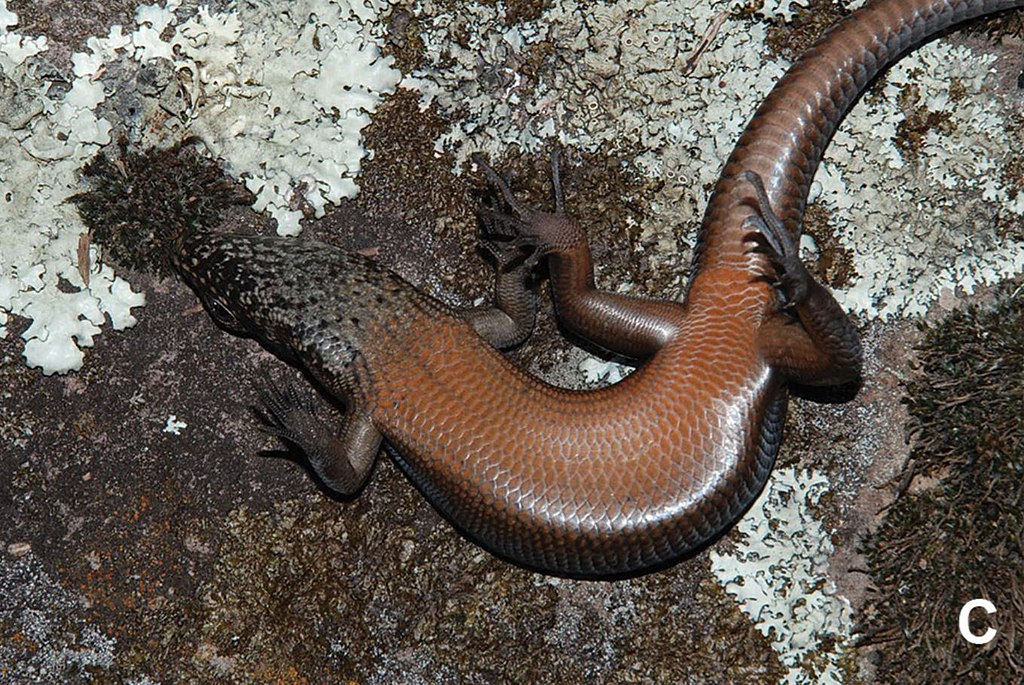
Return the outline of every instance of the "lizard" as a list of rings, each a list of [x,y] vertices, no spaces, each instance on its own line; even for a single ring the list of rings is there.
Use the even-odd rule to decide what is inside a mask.
[[[596,289],[588,240],[581,222],[565,213],[557,168],[553,171],[556,206],[551,212],[525,207],[495,170],[482,166],[510,209],[485,213],[484,245],[497,256],[496,307],[459,311],[420,291],[373,260],[320,243],[274,237],[203,233],[181,238],[173,261],[177,270],[222,328],[251,338],[304,371],[324,393],[344,407],[344,421],[335,427],[293,390],[263,389],[270,431],[301,447],[322,483],[347,496],[360,491],[383,444],[399,467],[430,502],[466,536],[501,557],[540,572],[586,578],[618,577],[658,569],[696,552],[718,538],[751,505],[768,480],[781,443],[789,393],[793,387],[855,385],[862,374],[862,352],[856,328],[830,293],[801,264],[797,247],[810,183],[832,133],[875,76],[908,51],[955,25],[992,12],[1024,5],[1021,0],[874,0],[839,22],[789,69],[754,114],[721,172],[700,227],[688,285],[681,301],[635,297]],[[535,318],[530,272],[544,261],[559,324],[569,334],[640,364],[633,373],[611,386],[587,391],[556,388],[516,367],[498,350],[526,339]]]

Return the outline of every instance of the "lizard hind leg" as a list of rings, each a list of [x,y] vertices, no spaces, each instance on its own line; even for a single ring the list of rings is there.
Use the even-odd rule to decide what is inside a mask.
[[[586,232],[579,221],[565,213],[557,150],[551,155],[552,183],[555,199],[555,212],[529,208],[515,199],[508,182],[481,159],[475,159],[504,198],[512,211],[500,220],[516,244],[533,249],[523,264],[530,269],[541,260],[546,262],[551,292],[559,325],[568,336],[602,354],[636,362],[648,358],[680,333],[685,310],[680,303],[639,297],[597,289],[595,285],[593,261]]]
[[[485,170],[511,210],[512,215],[501,211],[499,197],[478,208],[479,227],[477,238],[478,249],[494,263],[495,278],[492,303],[463,310],[459,313],[478,334],[498,349],[508,349],[524,343],[532,334],[536,321],[536,281],[533,273],[540,257],[535,241],[524,235],[525,219],[534,213],[515,199],[507,182],[479,157],[474,160]]]
[[[329,424],[324,414],[327,409],[316,407],[309,394],[300,393],[293,383],[276,384],[267,375],[256,385],[262,406],[257,412],[262,420],[261,430],[283,439],[299,448],[304,454],[310,467],[325,486],[345,496],[351,496],[358,492],[367,479],[380,448],[382,436],[373,425],[367,412],[351,404],[341,421],[340,427]]]
[[[484,172],[499,196],[478,209],[480,228],[477,238],[480,250],[489,256],[495,265],[494,303],[461,311],[462,317],[473,326],[476,332],[496,348],[507,349],[522,344],[530,337],[536,322],[536,291],[535,268],[552,247],[544,235],[553,231],[534,231],[537,225],[555,226],[555,233],[563,232],[564,196],[560,180],[558,148],[551,153],[552,183],[556,211],[552,214],[529,207],[515,197],[508,179],[504,178],[478,154],[472,159]],[[507,206],[509,212],[500,207],[501,199]]]
[[[759,345],[764,356],[794,384],[810,386],[839,386],[860,380],[862,366],[862,350],[856,328],[828,289],[815,280],[799,257],[797,242],[771,208],[761,177],[750,170],[740,174],[754,189],[759,213],[747,220],[751,230],[745,238],[755,245],[748,250],[765,256],[773,272],[762,275],[779,291],[782,302],[780,310],[766,320],[759,332]]]

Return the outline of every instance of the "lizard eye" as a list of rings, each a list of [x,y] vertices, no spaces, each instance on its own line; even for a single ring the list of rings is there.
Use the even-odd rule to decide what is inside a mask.
[[[223,302],[219,298],[213,297],[206,300],[205,303],[207,310],[216,323],[223,327],[233,331],[238,331],[243,328],[237,318]]]

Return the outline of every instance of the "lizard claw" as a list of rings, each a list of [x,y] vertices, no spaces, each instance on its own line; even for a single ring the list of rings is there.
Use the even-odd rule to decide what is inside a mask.
[[[748,218],[745,225],[753,229],[744,236],[744,240],[754,244],[747,250],[747,254],[760,254],[766,257],[774,274],[763,274],[758,278],[771,284],[782,296],[781,310],[790,312],[807,298],[812,278],[799,257],[798,246],[783,222],[772,209],[761,177],[755,172],[747,170],[741,173],[740,177],[752,185],[756,197],[758,213]]]
[[[533,257],[538,241],[527,234],[528,223],[516,216],[503,212],[489,204],[478,207],[477,214],[480,221],[477,236],[478,247],[495,261],[499,273],[507,273],[517,268],[531,269],[536,262]]]
[[[510,213],[503,212],[492,205],[480,206],[477,211],[481,221],[481,228],[478,237],[481,247],[495,258],[500,269],[521,265],[526,271],[532,270],[550,250],[543,237],[536,232],[536,227],[553,217],[561,217],[563,213],[564,198],[559,173],[559,154],[556,148],[551,154],[552,178],[556,209],[553,215],[526,206],[515,198],[508,180],[502,177],[477,153],[471,159],[481,167],[489,180],[495,186],[510,209]],[[510,255],[516,250],[526,252],[521,261]]]
[[[524,245],[517,237],[511,237],[478,231],[477,244],[479,250],[491,258],[495,262],[497,273],[508,273],[522,267],[530,255],[523,249]]]
[[[304,448],[302,432],[297,426],[303,422],[318,421],[317,414],[310,399],[299,392],[293,383],[276,384],[265,370],[261,378],[255,382],[259,405],[253,409],[259,420],[259,430],[283,439],[300,448]]]
[[[472,161],[481,167],[488,179],[500,192],[517,219],[523,223],[528,223],[532,220],[535,210],[529,208],[522,204],[517,200],[512,192],[509,180],[502,178],[493,167],[491,167],[479,153],[472,156]]]
[[[479,207],[476,212],[480,222],[480,227],[478,231],[478,236],[486,240],[500,240],[509,241],[514,239],[520,234],[523,223],[517,218],[489,207]]]

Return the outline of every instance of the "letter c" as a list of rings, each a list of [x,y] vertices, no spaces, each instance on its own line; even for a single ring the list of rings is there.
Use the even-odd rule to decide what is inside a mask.
[[[973,599],[964,604],[959,614],[959,630],[964,639],[973,644],[978,645],[983,645],[992,641],[998,632],[990,626],[981,636],[971,632],[969,623],[971,611],[979,607],[984,609],[987,614],[992,614],[996,613],[996,608],[991,602],[985,599]]]

